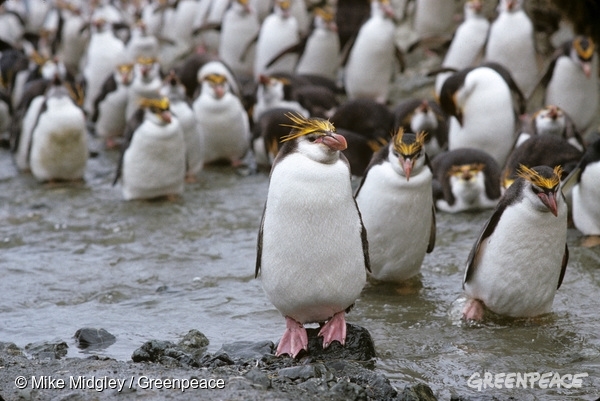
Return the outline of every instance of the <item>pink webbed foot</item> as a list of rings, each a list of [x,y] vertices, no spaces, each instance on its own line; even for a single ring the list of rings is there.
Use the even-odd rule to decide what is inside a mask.
[[[484,307],[481,301],[474,299],[468,299],[463,309],[463,318],[466,320],[472,320],[479,321],[483,319],[484,311]]]
[[[318,336],[323,337],[323,348],[327,348],[333,341],[338,341],[341,345],[345,345],[346,331],[345,310],[337,313],[328,321],[323,326],[320,330]]]
[[[308,339],[306,330],[302,324],[291,318],[286,316],[286,329],[278,345],[276,352],[276,356],[287,354],[294,358],[303,350],[308,350]]]

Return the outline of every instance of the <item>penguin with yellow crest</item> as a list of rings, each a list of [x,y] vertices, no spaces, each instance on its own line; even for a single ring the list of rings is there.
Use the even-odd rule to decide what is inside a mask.
[[[537,166],[530,168],[523,165],[519,168],[519,177],[504,193],[492,215],[484,226],[468,257],[463,283],[463,289],[468,299],[463,309],[463,317],[468,320],[482,320],[486,308],[499,315],[514,317],[533,317],[551,312],[555,294],[563,280],[568,260],[567,233],[567,205],[561,190],[561,179],[562,167]]]
[[[405,133],[401,127],[391,141],[374,155],[355,196],[360,211],[368,234],[371,263],[371,275],[375,280],[390,282],[402,282],[418,274],[426,253],[432,252],[435,244],[436,228],[432,188],[433,175],[425,150],[425,133]]]
[[[120,179],[122,187],[122,193],[125,200],[140,199],[150,199],[162,197],[175,197],[183,194],[186,169],[186,152],[183,131],[179,122],[176,117],[172,115],[168,98],[156,95],[151,97],[142,98],[139,102],[140,106],[129,121],[126,129],[122,152],[113,184],[114,186]]]
[[[343,136],[339,135],[329,121],[318,118],[308,118],[295,114],[289,114],[291,133],[282,138],[282,145],[272,166],[268,193],[258,237],[256,271],[256,277],[260,272],[263,289],[272,303],[286,319],[286,330],[277,348],[277,355],[288,354],[293,357],[308,349],[308,340],[304,323],[322,323],[319,334],[323,339],[323,347],[328,347],[334,340],[344,345],[346,337],[345,314],[358,298],[366,282],[366,272],[369,267],[368,248],[365,229],[352,194],[349,165],[341,151],[348,146]]]

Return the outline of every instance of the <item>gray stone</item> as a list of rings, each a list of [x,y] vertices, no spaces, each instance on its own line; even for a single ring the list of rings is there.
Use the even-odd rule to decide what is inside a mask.
[[[100,349],[108,347],[116,342],[116,337],[104,329],[102,328],[98,329],[94,328],[81,328],[75,332],[74,336],[77,347],[81,349],[85,349],[89,348],[94,349]]]

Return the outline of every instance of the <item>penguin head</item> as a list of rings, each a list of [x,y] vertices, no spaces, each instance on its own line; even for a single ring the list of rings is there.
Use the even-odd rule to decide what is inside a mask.
[[[501,12],[515,12],[521,10],[523,6],[523,0],[501,0],[498,6],[498,11]]]
[[[274,6],[274,10],[276,14],[284,18],[285,19],[289,18],[291,15],[291,0],[276,0]]]
[[[261,74],[259,77],[259,84],[257,90],[257,99],[261,99],[268,103],[273,103],[284,100],[286,96],[285,90],[286,86],[290,86],[291,82],[285,78],[267,76]]]
[[[170,104],[169,99],[165,97],[157,96],[153,97],[142,98],[139,103],[140,107],[146,110],[146,118],[158,125],[167,125],[171,123],[172,119],[170,108]]]
[[[141,56],[136,59],[135,67],[135,74],[141,78],[145,82],[149,82],[160,75],[160,66],[156,58],[152,57],[147,57]]]
[[[314,16],[315,14],[314,22],[315,28],[323,29],[328,30],[332,32],[337,32],[338,28],[335,19],[335,12],[331,6],[327,6],[325,7],[318,7],[314,9]]]
[[[577,64],[578,64],[587,78],[590,78],[592,71],[592,60],[595,50],[595,46],[593,41],[589,37],[583,36],[578,36],[573,39],[570,57]]]
[[[471,18],[472,17],[481,15],[483,10],[483,5],[482,0],[469,0],[465,3],[464,7],[464,11],[465,19]]]
[[[424,146],[426,133],[422,131],[417,134],[409,133],[405,133],[403,128],[400,127],[390,143],[388,158],[394,170],[399,174],[406,177],[408,182],[413,171],[418,174],[425,164],[426,160]]]
[[[133,78],[133,64],[129,63],[125,63],[117,65],[116,69],[116,73],[115,77],[118,82],[123,85],[128,86],[131,82]]]
[[[566,119],[564,111],[559,107],[555,105],[547,105],[534,114],[533,119],[533,123],[535,127],[535,132],[538,134],[543,134],[562,135],[566,127]]]
[[[389,0],[371,0],[371,11],[373,15],[378,15],[384,18],[386,18],[396,22],[396,16],[394,10],[391,5]]]
[[[291,120],[292,124],[280,124],[283,126],[291,128],[291,132],[280,139],[282,143],[288,142],[294,143],[298,152],[317,162],[328,164],[336,162],[339,158],[340,151],[347,149],[346,139],[341,135],[336,133],[335,127],[330,121],[320,118],[306,118],[300,114],[286,113],[286,116]]]
[[[413,132],[418,132],[423,131],[430,132],[438,128],[438,121],[437,117],[432,109],[429,105],[428,100],[423,100],[423,102],[415,109],[410,121],[410,127]],[[426,140],[430,139],[427,135]]]
[[[236,0],[234,4],[237,5],[237,11],[238,9],[240,13],[250,14],[252,10],[249,4],[249,1],[247,0]]]
[[[186,98],[186,87],[182,84],[180,79],[173,68],[169,73],[163,80],[162,86],[160,90],[161,95],[168,97],[170,100],[177,99],[181,100]]]
[[[558,199],[561,195],[560,190],[560,186],[562,171],[562,166],[556,166],[553,168],[546,166],[539,166],[531,168],[521,164],[517,172],[519,179],[522,179],[526,184],[523,186],[524,196],[533,206],[537,210],[544,212],[551,212],[554,216],[558,216],[558,207],[557,205]]]
[[[230,91],[229,83],[226,76],[221,74],[215,73],[205,75],[202,79],[202,94],[206,93],[218,100],[222,98]]]

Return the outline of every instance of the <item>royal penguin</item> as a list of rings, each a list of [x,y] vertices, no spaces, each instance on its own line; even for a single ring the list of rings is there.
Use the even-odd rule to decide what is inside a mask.
[[[124,63],[118,65],[115,69],[114,73],[106,79],[98,96],[94,102],[93,112],[88,120],[94,125],[94,133],[103,140],[107,148],[114,148],[123,136],[127,120],[126,115],[126,110],[129,97],[129,88],[133,78],[133,64],[129,63]]]
[[[443,110],[449,117],[448,150],[466,147],[480,149],[490,154],[502,167],[514,144],[517,123],[516,106],[513,99],[513,93],[517,93],[519,98],[523,99],[522,93],[518,89],[507,71],[497,64],[488,64],[480,66],[464,69],[448,77],[444,83],[440,95],[440,104]],[[525,110],[523,106],[517,107],[521,113]]]
[[[533,90],[539,78],[539,68],[537,63],[533,23],[523,9],[523,0],[501,0],[499,6],[499,14],[490,27],[489,34],[485,48],[485,61],[498,63],[505,67],[510,73],[523,94],[527,97]]]
[[[463,311],[463,317],[468,320],[482,320],[486,308],[498,315],[516,318],[534,317],[551,312],[554,297],[563,280],[569,256],[567,244],[567,205],[560,187],[561,168],[545,166],[528,167],[522,166],[519,170],[519,177],[503,195],[490,218],[485,224],[468,257],[463,282],[463,289],[467,298]]]
[[[572,189],[572,216],[575,227],[583,234],[592,238],[584,241],[584,246],[592,246],[600,244],[600,187],[598,184],[600,181],[600,139],[597,140],[588,146],[585,154],[577,167],[580,169],[577,183]]]
[[[84,64],[82,70],[82,74],[85,81],[85,94],[84,109],[90,116],[93,112],[93,104],[99,93],[105,80],[112,74],[118,64],[123,62],[126,53],[125,44],[121,39],[116,36],[112,24],[103,19],[97,19],[92,22],[91,27],[90,38],[84,58]]]
[[[570,117],[579,131],[584,135],[596,117],[599,102],[598,79],[598,57],[595,50],[595,44],[586,36],[577,36],[557,50],[541,81],[542,85],[545,89],[544,103],[556,105],[565,111]]]
[[[394,107],[393,111],[395,120],[394,125],[395,129],[400,127],[404,128],[405,132],[426,132],[425,145],[425,150],[429,158],[432,157],[447,149],[448,143],[448,130],[447,117],[437,102],[430,99],[414,98],[408,98],[401,101]]]
[[[133,67],[133,79],[128,90],[128,96],[126,110],[126,119],[129,120],[138,108],[140,99],[147,97],[151,97],[159,91],[162,85],[162,80],[159,61],[156,58],[140,56],[135,61]]]
[[[113,185],[120,181],[122,196],[127,201],[137,199],[176,198],[183,193],[185,184],[186,164],[184,135],[178,120],[171,114],[169,98],[157,96],[140,99],[139,107],[128,122],[121,154]]]
[[[255,10],[249,5],[248,0],[234,0],[225,14],[221,26],[221,34],[218,52],[220,59],[237,75],[248,75],[253,76],[253,67],[255,55],[255,44],[250,43],[257,37],[260,30],[260,23],[259,18]]]
[[[256,81],[260,75],[268,75],[275,72],[282,72],[293,73],[298,60],[297,54],[288,54],[275,62],[268,67],[266,66],[282,51],[299,42],[300,38],[300,33],[297,19],[290,12],[291,1],[287,0],[276,0],[273,8],[273,12],[265,19],[261,25],[256,45],[256,50],[254,62],[254,76]]]
[[[288,79],[274,76],[260,75],[256,92],[256,102],[252,110],[252,119],[256,123],[264,112],[270,109],[277,108],[285,108],[292,109],[301,114],[305,117],[309,117],[309,113],[298,101],[285,98],[290,96],[290,88],[292,84]]]
[[[540,134],[531,136],[511,152],[502,171],[501,183],[504,188],[509,187],[518,176],[519,166],[533,167],[539,165],[560,165],[562,174],[560,178],[565,180],[569,173],[575,169],[583,154],[581,150],[570,144],[568,140],[560,136],[549,134]]]
[[[183,132],[186,152],[186,182],[194,182],[203,168],[204,162],[204,138],[200,130],[190,101],[186,96],[185,88],[174,71],[171,71],[168,76],[164,79],[163,84],[160,90],[160,95],[168,97],[170,104],[170,110],[180,123]]]
[[[461,70],[476,65],[478,60],[483,56],[483,52],[488,35],[490,24],[488,20],[483,13],[483,9],[482,0],[467,0],[464,5],[464,21],[456,28],[448,49],[441,64],[441,67]],[[436,75],[435,89],[438,97],[444,80],[452,73],[449,72],[441,72]]]
[[[83,110],[73,101],[70,91],[57,79],[48,90],[40,104],[38,113],[32,126],[25,128],[31,133],[23,138],[21,145],[27,152],[28,166],[33,176],[40,182],[69,181],[83,180],[88,158],[88,146],[86,124],[86,120]]]
[[[344,69],[343,80],[345,89],[349,98],[369,98],[381,103],[387,103],[390,84],[394,77],[395,61],[399,55],[399,50],[395,42],[395,34],[396,28],[394,11],[387,0],[371,0],[371,16],[362,26],[350,50]]]
[[[365,285],[369,261],[367,235],[353,196],[348,164],[340,153],[347,145],[343,137],[336,133],[333,125],[326,120],[292,115],[288,124],[292,131],[285,137],[271,171],[268,192],[258,236],[257,254],[255,275],[260,277],[265,294],[286,320],[286,329],[277,347],[276,355],[289,354],[292,358],[309,349],[305,323],[322,323],[319,334],[323,339],[323,347],[327,348],[334,340],[345,345],[346,335],[345,313],[352,307]]]
[[[371,266],[370,276],[377,281],[401,283],[418,274],[426,254],[433,251],[435,244],[436,230],[435,213],[432,194],[432,170],[424,149],[425,133],[405,133],[401,127],[388,144],[375,154],[363,177],[355,196],[368,235]]]
[[[421,38],[443,35],[449,33],[452,28],[455,9],[455,3],[450,1],[442,0],[416,0],[413,24],[413,28],[417,35]]]
[[[581,151],[585,151],[585,143],[579,131],[572,120],[564,110],[555,105],[546,105],[533,113],[524,123],[518,135],[515,146],[519,146],[533,135],[540,135],[545,134],[561,136],[565,139],[573,146]]]
[[[502,194],[500,178],[501,174],[501,168],[489,154],[481,150],[472,148],[460,148],[438,154],[432,161],[434,198],[437,210],[449,213],[456,213],[491,209],[496,206]]]
[[[203,76],[200,94],[194,101],[192,106],[200,132],[204,139],[204,163],[210,163],[220,161],[228,161],[234,166],[239,166],[250,145],[250,124],[248,115],[240,99],[231,92],[229,81],[225,75],[213,73]]]

